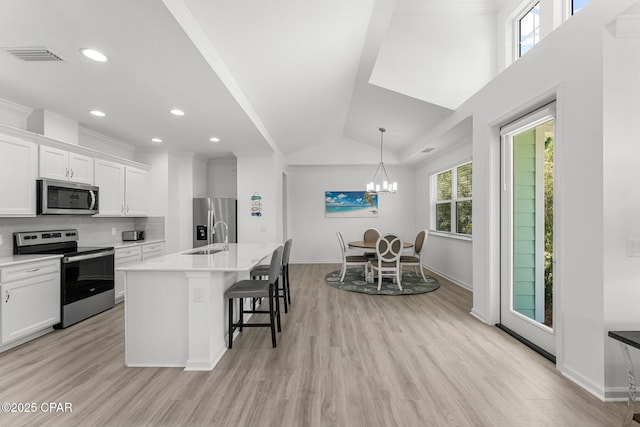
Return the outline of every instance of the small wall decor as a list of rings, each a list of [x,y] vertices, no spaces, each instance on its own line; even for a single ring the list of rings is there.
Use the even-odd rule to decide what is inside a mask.
[[[378,217],[378,195],[364,191],[325,191],[325,217],[330,218],[360,218],[364,217],[367,218]]]
[[[255,193],[251,196],[251,216],[255,216],[258,217],[262,216],[261,199],[262,199],[261,195],[257,192],[253,192]]]

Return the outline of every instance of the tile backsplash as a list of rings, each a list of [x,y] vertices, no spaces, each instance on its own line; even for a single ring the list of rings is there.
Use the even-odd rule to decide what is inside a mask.
[[[146,217],[144,218],[134,218],[134,225],[132,230],[145,230],[145,240],[160,240],[165,238],[165,217]]]
[[[135,230],[146,230],[146,240],[153,240],[164,239],[164,217],[136,218],[101,218],[79,215],[64,215],[62,216],[41,216],[25,218],[0,218],[0,232],[3,241],[0,247],[0,257],[12,255],[13,251],[13,233],[21,231],[37,231],[59,229],[79,229],[79,246],[106,246],[121,242],[122,231]],[[115,234],[111,233],[115,230]]]

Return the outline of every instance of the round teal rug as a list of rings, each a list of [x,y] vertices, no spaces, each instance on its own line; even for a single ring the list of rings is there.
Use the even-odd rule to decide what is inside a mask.
[[[376,295],[410,295],[430,292],[439,288],[441,283],[435,278],[425,274],[426,280],[425,282],[419,274],[416,278],[415,272],[407,270],[403,272],[402,279],[402,292],[399,288],[397,284],[393,282],[391,278],[384,277],[380,291],[377,290],[378,283],[376,278],[373,283],[367,283],[362,275],[362,268],[353,269],[347,269],[343,283],[340,282],[340,270],[329,273],[325,278],[325,282],[329,285],[335,288],[347,291]]]

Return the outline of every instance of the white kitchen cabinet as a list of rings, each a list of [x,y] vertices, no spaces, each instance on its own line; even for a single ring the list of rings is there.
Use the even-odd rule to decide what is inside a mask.
[[[133,264],[159,256],[164,255],[165,247],[165,242],[153,242],[149,243],[139,244],[115,249],[115,268],[121,267]],[[115,302],[118,303],[124,300],[124,286],[125,274],[124,272],[116,271],[114,288],[115,292]]]
[[[140,262],[142,258],[141,246],[137,245],[121,248],[115,248],[115,268],[126,266]],[[115,299],[116,304],[124,299],[124,287],[125,273],[115,270],[115,281],[114,285]]]
[[[147,171],[140,169],[127,166],[125,168],[125,215],[130,216],[146,216],[147,212]]]
[[[45,261],[37,261],[5,267],[0,271],[0,316],[1,326],[0,339],[3,346],[42,331],[60,322],[60,263],[59,258]]]
[[[99,187],[99,216],[146,216],[147,212],[147,171],[141,169],[123,165],[105,160],[95,159],[95,185]]]
[[[95,159],[95,184],[99,189],[99,216],[124,216],[124,181],[125,177],[124,172],[124,165],[100,159]]]
[[[38,156],[37,144],[7,135],[0,135],[0,196],[0,216],[10,217],[27,216],[36,216],[36,187]]]
[[[40,157],[39,172],[39,177],[89,184],[94,184],[94,159],[91,157],[57,148],[44,145],[40,145],[39,150]]]
[[[144,261],[156,257],[164,255],[165,247],[164,242],[157,242],[155,243],[147,243],[142,245],[142,261]]]

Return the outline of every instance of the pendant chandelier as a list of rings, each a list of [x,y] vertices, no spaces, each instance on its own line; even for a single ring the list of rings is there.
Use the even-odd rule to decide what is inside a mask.
[[[366,190],[368,193],[379,194],[394,194],[397,190],[397,182],[391,182],[383,162],[382,159],[383,137],[386,128],[379,128],[380,134],[380,161],[372,179],[366,186]]]

